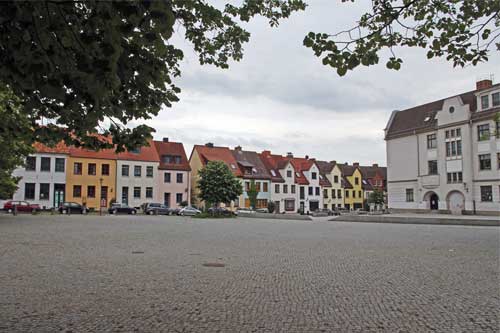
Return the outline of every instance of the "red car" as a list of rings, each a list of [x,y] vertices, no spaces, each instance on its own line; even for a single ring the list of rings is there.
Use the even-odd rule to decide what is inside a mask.
[[[31,204],[26,201],[8,201],[4,204],[4,208],[3,208],[6,212],[11,213],[13,210],[15,205],[17,207],[17,211],[20,212],[36,212],[41,210],[41,207],[37,204]]]

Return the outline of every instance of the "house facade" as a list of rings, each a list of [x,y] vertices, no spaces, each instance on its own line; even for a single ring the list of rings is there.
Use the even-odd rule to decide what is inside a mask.
[[[299,196],[299,210],[304,213],[309,214],[323,207],[323,195],[320,180],[320,172],[315,160],[307,156],[304,158],[290,157],[289,160],[295,170],[295,182],[298,188]]]
[[[166,137],[161,141],[154,141],[159,160],[156,182],[157,186],[156,200],[164,204],[168,207],[179,208],[182,202],[186,202],[191,206],[192,198],[192,185],[191,169],[182,143],[176,142],[170,142]]]
[[[297,185],[295,181],[295,176],[296,172],[292,164],[287,158],[280,155],[271,154],[271,151],[263,151],[260,155],[261,160],[266,167],[271,177],[271,187],[270,185],[271,193],[270,192],[271,198],[275,205],[275,213],[296,213],[298,209],[298,194]]]
[[[329,182],[331,186],[324,186],[323,193],[323,207],[332,210],[336,209],[344,208],[344,201],[343,197],[344,191],[342,180],[342,173],[336,161],[316,161],[317,164],[320,170],[321,175],[325,177]]]
[[[401,111],[394,111],[389,119],[385,132],[385,138],[387,147],[388,177],[387,185],[388,191],[388,204],[390,209],[406,211],[438,211],[459,214],[466,213],[475,214],[498,214],[500,210],[500,124],[494,120],[500,109],[500,84],[493,85],[490,79],[477,82],[475,90]]]
[[[387,167],[381,167],[377,164],[373,164],[370,166],[360,166],[359,168],[362,174],[362,186],[365,200],[368,200],[370,194],[376,191],[382,192],[386,197]]]
[[[154,143],[150,141],[148,146],[141,147],[135,150],[117,154],[116,196],[117,202],[133,207],[139,208],[143,203],[147,202],[158,201],[160,196],[158,192],[159,188],[159,179],[158,175],[159,159]]]
[[[58,207],[60,203],[65,202],[66,192],[66,173],[69,150],[63,143],[58,144],[54,147],[49,147],[35,142],[34,147],[35,152],[28,157],[24,167],[17,168],[13,173],[13,176],[21,178],[18,184],[18,189],[13,196],[12,200],[23,200],[38,204],[43,208],[49,208]]]
[[[90,209],[97,209],[110,206],[111,201],[117,200],[116,194],[116,155],[114,149],[105,149],[98,151],[93,151],[81,148],[69,147],[69,156],[67,160],[66,183],[66,201],[79,203],[85,205]]]
[[[349,165],[346,163],[340,166],[344,180],[344,207],[349,210],[364,209],[363,179],[362,174],[359,168],[359,163],[353,163],[353,165]]]

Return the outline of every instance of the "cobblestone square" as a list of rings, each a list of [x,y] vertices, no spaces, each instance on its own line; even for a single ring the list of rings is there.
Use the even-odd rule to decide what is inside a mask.
[[[245,219],[204,220],[179,217],[149,216],[1,216],[0,221],[0,332],[84,332],[88,331],[133,332],[406,332],[438,331],[443,332],[498,332],[500,303],[499,286],[499,228],[487,227],[412,225]]]

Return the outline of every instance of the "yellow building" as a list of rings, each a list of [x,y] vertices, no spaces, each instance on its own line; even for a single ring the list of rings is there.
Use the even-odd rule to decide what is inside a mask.
[[[344,183],[344,207],[351,210],[358,209],[362,209],[364,202],[364,195],[362,187],[362,174],[359,168],[359,164],[355,163],[351,166],[346,164],[340,166]]]
[[[90,209],[99,209],[101,206],[109,208],[111,200],[116,200],[116,156],[113,150],[110,149],[98,151],[89,151],[84,149],[72,147],[67,161],[66,184],[66,201],[70,202],[74,202],[86,205]]]

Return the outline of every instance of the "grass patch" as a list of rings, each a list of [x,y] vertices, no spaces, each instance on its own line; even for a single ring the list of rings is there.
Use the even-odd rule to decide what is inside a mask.
[[[208,219],[206,218],[213,219],[219,219],[230,218],[234,218],[237,216],[231,215],[213,214],[205,212],[201,212],[203,213],[193,216],[193,218],[204,219]]]

